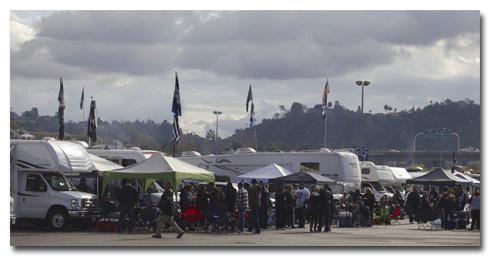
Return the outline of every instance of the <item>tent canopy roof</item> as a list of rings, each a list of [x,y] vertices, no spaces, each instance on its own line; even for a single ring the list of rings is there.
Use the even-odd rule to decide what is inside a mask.
[[[270,164],[270,165],[263,167],[236,177],[237,184],[240,180],[244,180],[247,182],[251,182],[252,179],[261,179],[264,183],[268,183],[269,180],[273,178],[282,177],[292,174],[294,173],[276,164]]]
[[[441,168],[438,168],[424,175],[417,178],[407,180],[406,183],[409,184],[416,184],[445,185],[449,186],[462,185],[472,185],[472,182],[461,178],[454,175],[449,171],[445,170]]]
[[[303,171],[299,171],[301,172],[291,174],[291,175],[286,176],[272,179],[269,179],[269,183],[300,183],[302,182],[306,184],[323,184],[325,183],[331,185],[338,183],[336,181],[316,173],[309,172]]]
[[[480,181],[464,174],[460,173],[456,173],[455,175],[459,177],[472,182],[472,186],[476,186],[474,187],[480,186]]]
[[[121,178],[146,179],[145,189],[153,182],[160,179],[171,181],[174,192],[177,192],[177,188],[182,180],[200,180],[206,182],[214,182],[215,178],[214,173],[184,162],[175,158],[165,156],[160,152],[155,154],[154,154],[149,158],[141,162],[121,169],[110,171],[106,171],[104,174],[103,188],[105,188],[109,182],[115,179]]]

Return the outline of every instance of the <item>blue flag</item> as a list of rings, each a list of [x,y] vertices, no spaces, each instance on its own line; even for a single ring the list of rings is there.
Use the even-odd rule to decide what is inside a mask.
[[[180,91],[179,87],[179,83],[177,73],[177,71],[175,71],[175,87],[173,101],[172,107],[172,111],[174,114],[175,115],[182,116],[181,111]]]

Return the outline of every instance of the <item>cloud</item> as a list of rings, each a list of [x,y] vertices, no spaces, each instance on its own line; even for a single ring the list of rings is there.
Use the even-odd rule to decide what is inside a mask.
[[[383,113],[385,103],[400,110],[427,105],[430,100],[439,101],[449,98],[455,100],[469,98],[480,102],[480,13],[476,11],[63,11],[47,12],[11,11],[10,32],[11,41],[10,60],[11,107],[19,113],[37,106],[41,115],[54,113],[57,108],[56,99],[60,76],[65,80],[67,108],[65,112],[66,119],[78,120],[82,114],[77,106],[82,88],[97,100],[99,116],[106,120],[172,120],[170,109],[174,86],[174,70],[179,72],[183,113],[180,123],[182,128],[203,136],[208,129],[215,129],[216,117],[212,112],[220,109],[220,137],[232,135],[236,129],[245,128],[249,117],[244,108],[249,85],[252,85],[258,123],[264,118],[271,118],[280,104],[289,108],[293,102],[299,102],[311,108],[320,103],[327,76],[331,91],[328,100],[355,110],[361,101],[360,88],[353,82],[361,79],[373,82],[365,91],[365,109]]]

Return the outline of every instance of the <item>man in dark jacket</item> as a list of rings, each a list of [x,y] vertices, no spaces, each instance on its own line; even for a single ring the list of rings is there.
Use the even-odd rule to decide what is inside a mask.
[[[260,196],[261,188],[258,184],[256,179],[252,179],[252,186],[248,194],[249,196],[249,205],[251,209],[251,213],[249,217],[249,227],[247,231],[252,232],[255,227],[255,232],[252,234],[260,234],[259,216],[260,202]]]
[[[276,213],[276,229],[279,230],[285,230],[287,211],[287,194],[288,194],[285,190],[284,185],[285,184],[281,183],[276,191],[275,201]]]
[[[420,197],[417,191],[417,187],[413,187],[412,190],[407,197],[406,203],[405,207],[409,214],[409,218],[410,224],[413,224],[414,214],[415,216],[418,212],[419,207],[420,209]]]
[[[320,203],[320,214],[319,219],[318,232],[321,232],[323,225],[325,225],[324,232],[329,232],[331,231],[330,226],[330,218],[331,208],[333,205],[333,196],[327,184],[324,184],[323,189],[321,189],[319,193]]]
[[[215,186],[216,185],[212,182],[211,182],[208,184],[210,192],[209,193],[209,206],[219,206],[219,203],[221,199],[219,191]]]
[[[224,201],[227,205],[227,212],[232,213],[236,212],[234,206],[235,204],[237,194],[237,190],[233,187],[232,183],[229,181],[227,184],[227,189],[225,195],[225,201]]]
[[[154,238],[162,238],[161,234],[165,224],[168,223],[172,226],[172,228],[178,232],[177,238],[181,238],[185,233],[177,224],[173,219],[174,212],[173,203],[173,196],[174,194],[172,190],[170,181],[166,181],[164,185],[165,192],[162,195],[159,201],[158,206],[159,211],[158,212],[158,228],[155,235],[151,236]]]
[[[134,206],[137,201],[139,197],[136,188],[132,186],[130,178],[126,180],[126,185],[121,188],[118,198],[119,204],[120,214],[118,223],[118,227],[116,231],[117,233],[121,233],[121,232],[124,227],[126,218],[124,217],[127,213],[129,220],[128,233],[133,233],[133,225],[134,213],[135,209]]]
[[[261,232],[265,229],[267,229],[269,202],[269,192],[262,180],[259,181],[259,186],[261,187],[260,200],[260,204],[259,221]]]

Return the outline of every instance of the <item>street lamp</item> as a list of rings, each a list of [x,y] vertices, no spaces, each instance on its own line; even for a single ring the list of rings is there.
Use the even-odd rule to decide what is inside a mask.
[[[411,122],[412,124],[412,130],[411,141],[412,147],[411,147],[413,151],[415,151],[414,147],[414,143],[412,137],[413,139],[413,129],[414,123],[413,121],[409,119],[404,117],[400,117],[400,119],[405,119]]]
[[[216,133],[215,137],[216,151],[217,154],[218,150],[218,146],[217,142],[218,134],[218,116],[223,113],[220,111],[213,111],[213,114],[217,115]]]
[[[357,85],[362,87],[362,91],[361,106],[361,123],[360,140],[360,145],[359,152],[362,152],[363,138],[363,106],[364,90],[364,86],[367,86],[371,83],[368,81],[356,81],[356,83]]]

